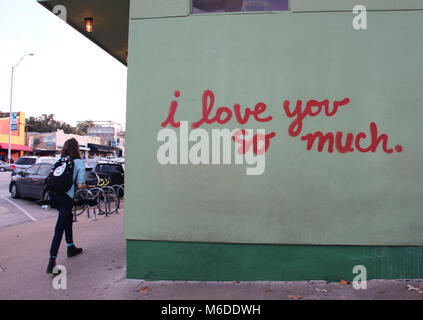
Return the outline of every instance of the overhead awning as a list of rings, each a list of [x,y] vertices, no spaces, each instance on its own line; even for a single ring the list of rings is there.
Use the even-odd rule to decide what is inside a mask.
[[[40,4],[60,17],[76,30],[95,43],[123,64],[127,66],[128,39],[129,29],[129,10],[130,0],[92,0],[88,1],[84,0],[37,0]],[[92,33],[85,32],[85,19],[89,17],[93,19],[94,23],[94,29]]]
[[[114,151],[114,148],[106,146],[95,144],[90,144],[89,142],[88,146],[91,150],[99,152],[102,152],[109,153]]]
[[[33,150],[32,148],[27,146],[21,145],[11,144],[11,150],[20,151],[25,151],[32,152]],[[8,144],[6,143],[0,143],[0,149],[8,149]]]

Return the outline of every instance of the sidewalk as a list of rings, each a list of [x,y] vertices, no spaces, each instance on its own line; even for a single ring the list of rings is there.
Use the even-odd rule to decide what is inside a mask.
[[[0,300],[21,299],[38,299],[42,300],[69,299],[127,299],[154,300],[158,299],[181,300],[198,299],[202,300],[243,299],[282,299],[286,300],[307,299],[339,299],[343,300],[356,299],[398,299],[423,300],[423,280],[369,280],[367,290],[355,290],[351,284],[329,283],[322,281],[292,282],[210,282],[159,281],[155,282],[130,279],[126,279],[125,244],[123,237],[123,214],[123,209],[120,214],[107,217],[99,216],[97,221],[93,221],[84,215],[80,216],[78,222],[74,224],[74,239],[77,246],[83,247],[84,251],[82,255],[67,259],[64,239],[56,262],[67,268],[67,290],[55,290],[52,286],[53,276],[45,273],[48,260],[48,253],[56,218],[51,218],[0,229]]]

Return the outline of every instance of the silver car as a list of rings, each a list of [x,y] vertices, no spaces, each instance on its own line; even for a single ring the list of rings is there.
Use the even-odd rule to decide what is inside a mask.
[[[13,176],[20,172],[25,170],[35,164],[41,163],[45,163],[54,164],[56,160],[56,158],[52,157],[45,157],[27,156],[23,156],[25,157],[21,157],[13,164],[11,164],[12,173],[12,177]]]
[[[9,164],[5,162],[0,160],[0,172],[10,171],[12,170],[10,164]]]

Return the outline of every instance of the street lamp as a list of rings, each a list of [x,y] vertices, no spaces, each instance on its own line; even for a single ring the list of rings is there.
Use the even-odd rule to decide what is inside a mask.
[[[8,151],[8,158],[9,164],[11,161],[11,143],[12,115],[13,92],[13,85],[14,73],[18,66],[22,61],[25,57],[30,56],[34,56],[33,52],[29,54],[27,54],[22,57],[21,58],[15,66],[12,66],[11,83],[11,90],[10,103],[9,122],[9,132]]]

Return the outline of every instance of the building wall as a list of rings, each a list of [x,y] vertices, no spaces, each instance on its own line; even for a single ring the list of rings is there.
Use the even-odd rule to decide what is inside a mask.
[[[291,280],[352,278],[352,268],[359,264],[367,265],[369,278],[422,277],[421,247],[423,243],[421,210],[423,173],[419,164],[423,151],[419,138],[423,77],[423,44],[420,40],[423,23],[420,11],[377,11],[368,13],[368,30],[357,31],[352,28],[353,13],[345,10],[352,1],[344,1],[338,12],[323,12],[309,1],[291,2],[291,7],[303,12],[198,15],[184,17],[182,12],[190,12],[187,2],[181,0],[179,10],[172,7],[169,14],[158,4],[150,18],[141,1],[132,1],[129,45],[126,171],[141,173],[126,177],[125,230],[127,241],[128,276],[153,279],[228,280],[237,275],[239,280]],[[257,176],[246,176],[246,165],[159,165],[156,153],[163,143],[156,138],[172,104],[179,104],[174,119],[192,123],[201,119],[203,106],[210,106],[210,99],[204,99],[206,90],[213,92],[215,100],[212,117],[220,105],[233,109],[234,104],[252,108],[259,103],[266,103],[266,111],[259,118],[272,117],[272,121],[262,122],[252,119],[242,126],[233,119],[223,125],[215,123],[201,126],[211,136],[211,129],[262,129],[276,134],[267,151],[265,173]],[[366,135],[361,149],[370,145],[372,122],[378,128],[377,138],[386,133],[387,144],[384,149],[381,142],[373,152],[362,152],[353,144],[353,152],[341,153],[334,144],[334,153],[325,144],[319,152],[317,143],[307,150],[307,142],[301,137],[318,132],[344,133],[344,145],[347,133]],[[301,135],[295,136],[289,128],[298,128],[284,109],[284,102],[289,100],[293,111],[298,100],[314,101],[311,113],[316,111],[316,101],[340,101],[347,98],[349,102],[330,117],[323,112],[303,118]],[[372,9],[390,10],[390,1]],[[161,8],[166,19],[155,18]],[[184,133],[177,129],[178,139]],[[405,2],[404,9],[414,1]]]
[[[79,135],[71,134],[65,134],[62,130],[58,130],[56,133],[56,146],[61,149],[66,141],[67,140],[73,138],[75,138],[78,142],[80,146],[82,146],[86,147],[88,142],[87,138],[88,137]]]
[[[87,146],[89,141],[98,141],[98,139],[93,138],[89,140],[87,136],[83,136],[72,134],[65,134],[62,129],[56,132],[38,133],[34,133],[30,134],[28,141],[28,145],[34,149],[34,154],[39,155],[47,155],[56,156],[61,150],[65,142],[69,139],[74,138],[78,141],[80,148],[81,155],[83,158],[88,156]]]
[[[17,126],[18,130],[12,130],[11,135],[11,144],[14,144],[24,146],[26,145],[25,128],[25,112],[19,112],[17,118]],[[9,118],[0,118],[0,143],[7,143],[8,145],[9,139]],[[13,159],[15,160],[20,157],[24,155],[24,151],[16,151],[12,150],[11,154]],[[5,156],[5,159],[7,159],[7,149],[0,151],[0,156]]]
[[[30,133],[28,141],[28,145],[36,151],[49,152],[53,153],[54,154],[57,149],[57,143],[56,132],[47,132],[45,133]]]
[[[106,127],[94,126],[96,127],[92,127],[88,128],[87,133],[88,136],[92,136],[99,137],[101,140],[101,144],[107,146],[111,146],[111,142],[114,141],[116,134],[116,129],[113,127]]]
[[[11,143],[14,144],[21,145],[25,145],[25,113],[23,112],[19,112],[17,119],[18,126],[18,130],[17,131],[13,130],[11,136]],[[0,118],[0,143],[8,143],[9,135],[9,118]]]
[[[87,134],[86,139],[87,137],[87,143],[97,144],[100,145],[101,143],[101,137],[92,136],[88,136]]]

